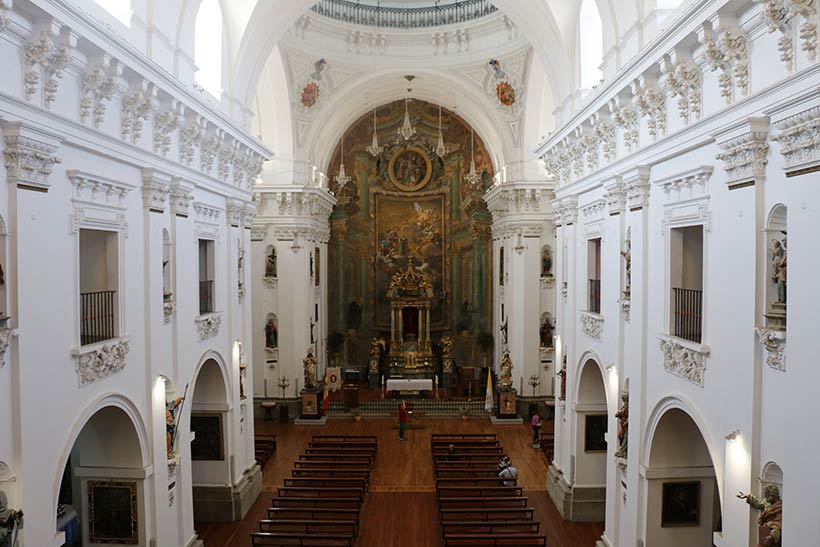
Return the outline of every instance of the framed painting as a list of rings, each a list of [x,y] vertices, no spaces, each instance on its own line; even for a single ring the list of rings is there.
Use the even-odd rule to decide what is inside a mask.
[[[690,482],[677,482],[663,483],[662,502],[662,527],[695,527],[699,525],[700,482],[695,480]]]
[[[212,461],[224,461],[224,453],[222,414],[216,413],[211,413],[207,414],[192,414],[190,420],[191,430],[196,435],[191,445],[191,456],[192,460]]]
[[[88,481],[89,543],[98,544],[139,545],[137,497],[137,482],[118,482]]]
[[[606,452],[607,448],[606,436],[608,420],[608,415],[603,415],[587,414],[585,417],[585,452]]]
[[[432,177],[432,163],[426,151],[418,146],[400,146],[395,151],[389,162],[388,169],[389,178],[394,185],[404,191],[416,191],[426,186]]]

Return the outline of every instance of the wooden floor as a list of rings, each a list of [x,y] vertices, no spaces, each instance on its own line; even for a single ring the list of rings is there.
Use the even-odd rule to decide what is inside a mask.
[[[196,529],[207,547],[251,547],[250,532],[257,529],[257,520],[264,518],[273,492],[291,472],[293,465],[313,434],[357,434],[376,435],[379,442],[377,460],[362,513],[361,529],[357,543],[358,547],[438,547],[442,545],[439,527],[430,443],[430,433],[496,433],[507,454],[519,471],[518,484],[523,487],[535,511],[535,519],[541,521],[550,547],[592,547],[603,532],[603,524],[576,524],[563,521],[545,491],[547,462],[541,451],[530,447],[531,429],[528,425],[493,427],[486,417],[473,417],[466,423],[459,419],[430,419],[422,423],[422,429],[409,429],[407,442],[398,441],[397,423],[387,419],[365,419],[358,423],[350,419],[331,419],[326,426],[300,426],[260,421],[256,422],[256,432],[277,434],[277,453],[263,468],[263,493],[243,521],[226,524],[196,523]]]

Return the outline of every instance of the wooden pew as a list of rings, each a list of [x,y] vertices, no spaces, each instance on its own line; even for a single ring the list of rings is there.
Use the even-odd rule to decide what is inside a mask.
[[[367,441],[377,443],[377,436],[373,435],[331,435],[313,435],[311,440],[318,441]]]
[[[316,468],[296,468],[292,470],[292,477],[308,477],[327,478],[343,477],[363,478],[367,484],[370,474],[368,469],[344,469],[334,468],[318,467]]]
[[[507,534],[499,535],[473,534],[446,534],[444,537],[444,547],[517,547],[546,546],[546,536],[526,534]]]
[[[499,520],[476,521],[450,521],[441,523],[444,535],[453,534],[486,534],[490,535],[503,534],[538,534],[540,530],[540,522],[529,520]]]
[[[436,478],[436,489],[453,486],[458,487],[465,487],[474,486],[478,487],[491,486],[514,486],[517,482],[517,478],[503,478],[495,476],[493,477],[446,477]],[[504,484],[510,482],[514,484]]]
[[[439,455],[443,456],[452,455],[456,455],[460,456],[476,454],[477,455],[487,455],[494,454],[501,455],[503,452],[503,448],[499,446],[490,446],[486,447],[469,447],[461,448],[451,453],[447,448],[433,448],[432,453],[434,457]]]
[[[466,497],[439,497],[439,507],[442,509],[472,509],[477,510],[495,508],[522,508],[528,506],[528,498],[521,496],[480,497]]]
[[[257,532],[252,532],[251,536],[252,543],[253,547],[262,546],[326,547],[353,547],[354,543],[354,537],[329,534],[313,534],[309,535],[285,533]]]
[[[495,440],[497,437],[495,433],[483,434],[431,434],[431,442],[445,442],[449,443],[454,441],[469,440]]]
[[[339,453],[335,454],[303,454],[299,455],[299,461],[311,461],[334,462],[341,462],[360,463],[365,462],[371,467],[374,465],[375,457],[356,455],[350,455]]]
[[[522,496],[524,490],[519,486],[444,486],[437,489],[438,498],[467,497],[477,497],[488,498],[499,497]]]
[[[366,490],[366,479],[359,477],[294,477],[292,478],[284,478],[283,483],[285,487],[291,487],[328,488],[357,488],[362,490]]]
[[[362,503],[362,499],[354,497],[334,497],[314,498],[287,496],[286,497],[274,496],[271,500],[271,506],[274,508],[292,508],[315,509],[323,508],[326,509],[351,509],[360,510]]]
[[[531,521],[534,515],[534,508],[530,507],[495,507],[481,509],[473,508],[439,509],[440,520],[442,525],[449,522],[502,520],[515,521]]]
[[[364,496],[364,492],[363,488],[336,487],[311,487],[286,486],[277,488],[277,493],[279,497],[296,497],[319,498],[352,498],[361,500]],[[513,487],[502,487],[505,488],[515,488]],[[476,487],[467,487],[471,489]]]
[[[319,521],[324,520],[344,521],[353,523],[355,525],[354,530],[357,534],[360,513],[359,509],[329,508],[318,507],[314,508],[300,507],[272,507],[267,509],[268,520],[287,519],[310,519]]]
[[[480,469],[489,470],[493,469],[498,470],[498,462],[494,460],[481,459],[479,460],[473,459],[451,460],[444,459],[435,462],[435,468],[437,471],[441,471],[453,469],[459,470],[468,469]]]
[[[323,458],[319,460],[314,460],[298,461],[294,462],[294,469],[324,469],[347,470],[361,470],[370,471],[370,463],[368,460],[354,461],[330,461]]]
[[[326,454],[335,455],[339,454],[350,455],[360,455],[363,457],[375,457],[375,450],[366,448],[360,448],[356,447],[344,448],[333,446],[324,445],[322,446],[305,448],[304,454]]]
[[[457,469],[435,470],[434,475],[435,479],[456,478],[463,477],[467,478],[474,477],[497,477],[499,470],[496,465],[496,468],[486,469],[477,469],[471,468]]]
[[[350,521],[338,520],[327,520],[283,519],[267,519],[258,521],[260,532],[288,532],[298,534],[329,534],[354,537],[356,534],[356,524]]]
[[[435,464],[447,462],[460,462],[469,461],[486,463],[491,462],[496,464],[507,455],[501,451],[498,452],[488,453],[446,454],[434,454],[433,457]]]

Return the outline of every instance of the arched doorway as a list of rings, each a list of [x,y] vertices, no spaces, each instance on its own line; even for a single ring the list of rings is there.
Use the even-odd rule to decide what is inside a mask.
[[[693,545],[711,545],[713,541],[713,532],[721,529],[721,510],[716,475],[710,452],[699,427],[689,414],[681,408],[674,407],[665,411],[659,418],[652,433],[648,462],[644,472],[646,503],[646,545],[662,545],[666,547],[689,547]]]
[[[191,440],[190,448],[194,522],[207,522],[232,521],[240,517],[234,515],[233,506],[230,446],[230,428],[231,424],[228,400],[226,379],[221,366],[215,358],[208,358],[203,364],[195,378],[193,385],[189,419]]]
[[[600,522],[605,520],[607,473],[607,433],[609,420],[605,385],[600,366],[595,359],[589,358],[581,364],[575,407],[575,467],[571,521],[580,522]]]
[[[57,530],[65,532],[66,544],[105,546],[125,544],[143,546],[149,546],[150,529],[148,523],[151,518],[147,501],[150,494],[146,490],[151,468],[146,465],[144,430],[141,424],[135,424],[136,414],[129,406],[112,401],[107,404],[103,403],[83,425],[68,454],[60,483],[57,505]]]

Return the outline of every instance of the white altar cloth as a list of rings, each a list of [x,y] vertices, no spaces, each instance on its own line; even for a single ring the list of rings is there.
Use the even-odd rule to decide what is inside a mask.
[[[433,387],[433,381],[430,379],[388,379],[386,382],[386,391],[419,391],[423,390],[432,391]]]

